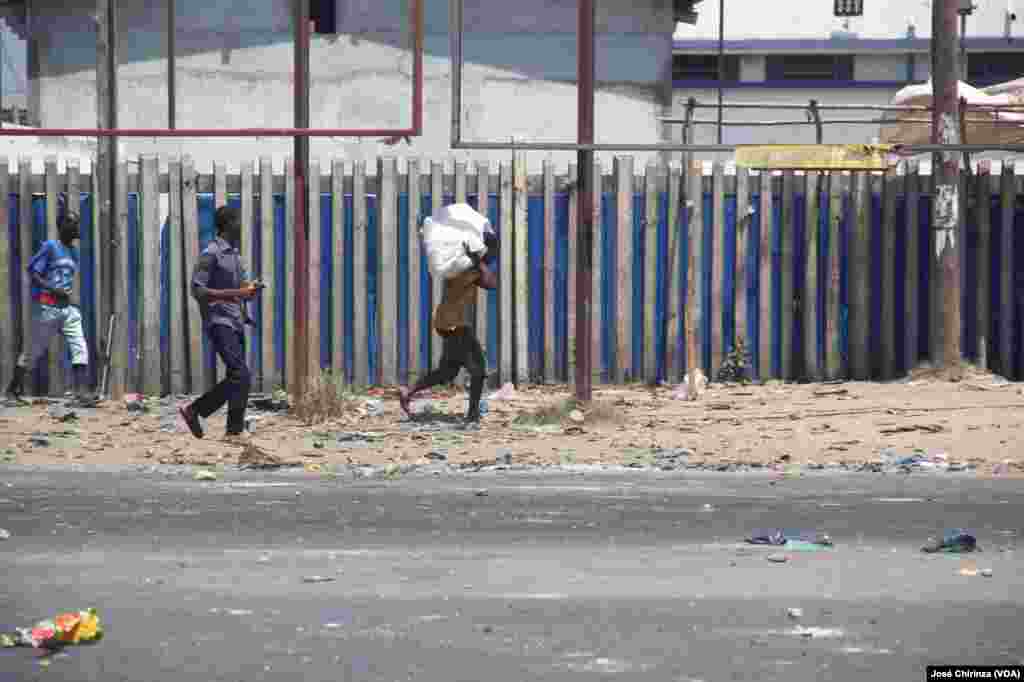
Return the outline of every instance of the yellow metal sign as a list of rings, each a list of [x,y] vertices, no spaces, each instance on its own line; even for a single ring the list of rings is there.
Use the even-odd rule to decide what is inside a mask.
[[[894,145],[880,144],[851,144],[847,145],[746,145],[738,146],[735,152],[735,162],[738,167],[763,170],[867,170],[884,171],[895,163]]]

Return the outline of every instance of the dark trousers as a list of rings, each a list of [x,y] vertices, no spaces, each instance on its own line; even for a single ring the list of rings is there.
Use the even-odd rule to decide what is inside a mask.
[[[461,327],[448,334],[442,334],[443,349],[440,364],[417,383],[414,393],[433,386],[450,383],[455,379],[460,369],[464,367],[471,378],[470,403],[469,409],[471,413],[477,412],[486,373],[484,356],[482,347],[469,327]]]
[[[217,354],[226,365],[226,375],[224,379],[193,403],[192,408],[199,417],[206,418],[228,403],[227,430],[228,434],[238,434],[244,432],[244,420],[251,384],[251,374],[245,362],[244,347],[244,334],[227,325],[214,325],[207,330],[207,334]]]

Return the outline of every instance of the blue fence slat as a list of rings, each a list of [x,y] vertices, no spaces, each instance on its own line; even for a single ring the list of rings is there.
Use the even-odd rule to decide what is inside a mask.
[[[546,331],[545,327],[546,323],[544,311],[544,284],[546,277],[544,267],[546,246],[545,242],[544,205],[543,196],[532,196],[527,201],[527,232],[529,285],[528,320],[519,320],[518,324],[528,324],[528,376],[532,378],[543,377],[544,355],[543,341]]]
[[[568,330],[568,286],[570,248],[569,241],[569,195],[559,194],[554,197],[555,260],[554,258],[556,272],[554,285],[555,307],[554,311],[556,363],[556,376],[568,383],[569,349],[568,340],[575,330]],[[575,254],[574,248],[571,254]]]

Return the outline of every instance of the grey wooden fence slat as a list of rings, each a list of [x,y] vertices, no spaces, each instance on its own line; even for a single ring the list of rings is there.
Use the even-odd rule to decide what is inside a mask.
[[[644,181],[645,211],[644,234],[645,232],[644,271],[645,278],[644,289],[643,322],[644,340],[642,351],[643,375],[645,382],[652,386],[657,384],[658,376],[658,357],[656,340],[660,334],[657,322],[657,288],[658,284],[657,273],[659,257],[659,213],[659,168],[653,161],[646,165]]]
[[[432,214],[444,206],[443,173],[444,169],[443,162],[430,162],[430,180],[431,210]],[[431,361],[430,365],[433,369],[439,366],[442,355],[442,340],[431,332],[429,345]],[[431,310],[435,309],[442,302],[443,294],[443,278],[431,276]],[[508,242],[511,248],[511,238]]]
[[[455,203],[467,203],[467,165],[465,161],[457,161],[454,163]]]
[[[19,265],[18,280],[21,285],[21,324],[20,329],[21,351],[26,354],[31,352],[32,342],[32,322],[33,306],[31,296],[31,285],[26,271],[27,265],[34,252],[32,198],[30,187],[31,179],[31,157],[22,157],[18,159],[19,231],[19,246],[21,261]],[[38,386],[32,386],[33,392],[38,391]]]
[[[710,309],[705,312],[710,317],[711,353],[711,364],[709,377],[717,377],[725,355],[731,347],[731,341],[724,338],[723,330],[725,317],[724,301],[725,263],[725,187],[724,164],[720,161],[714,161],[712,169],[712,229],[711,238],[712,260],[712,273]]]
[[[870,180],[868,172],[860,172],[855,175],[854,210],[854,219],[849,241],[849,319],[850,373],[853,379],[862,381],[870,379],[869,320],[870,289],[869,285],[870,265],[869,257],[870,223]]]
[[[488,290],[480,289],[477,296],[476,315],[475,319],[478,338],[485,353],[485,359],[486,367],[489,368],[490,361],[488,356],[490,351],[488,341],[488,327],[490,323],[488,305]],[[489,219],[489,193],[491,188],[490,173],[490,164],[486,162],[478,162],[476,167],[477,201],[477,211]]]
[[[4,321],[0,326],[0,387],[6,387],[13,375],[13,370],[17,352],[18,324],[14,317],[13,298],[20,289],[16,286],[14,291],[8,291],[6,285],[0,293],[0,320]],[[0,157],[0,227],[6,236],[10,222],[9,210],[10,192],[10,172],[8,157]],[[22,277],[14,259],[15,244],[8,238],[2,238],[0,242],[0,282],[9,283],[12,276]]]
[[[827,265],[828,273],[828,284],[825,295],[825,377],[830,380],[837,380],[845,375],[840,327],[841,307],[840,293],[843,276],[841,266],[842,240],[843,234],[842,229],[845,218],[844,201],[849,187],[848,176],[840,171],[831,171],[828,180],[828,201],[829,223]]]
[[[542,191],[544,216],[543,221],[544,262],[543,303],[543,332],[542,355],[543,379],[544,383],[552,384],[556,381],[555,364],[555,290],[554,286],[556,274],[555,259],[556,230],[554,207],[555,181],[553,163],[550,158],[543,160],[542,181]]]
[[[637,375],[637,368],[633,367],[632,343],[633,323],[636,314],[633,303],[635,269],[633,265],[634,244],[633,235],[633,191],[634,159],[630,156],[615,157],[613,168],[616,191],[616,224],[617,236],[615,253],[616,257],[615,296],[614,337],[614,356],[615,378],[618,383],[633,380]]]
[[[816,171],[808,171],[805,175],[805,215],[804,246],[805,276],[802,284],[803,292],[801,298],[803,342],[803,377],[815,381],[821,380],[821,369],[818,358],[818,297],[820,284],[818,262],[819,253],[820,177]]]
[[[511,163],[501,162],[499,168],[500,235],[506,246],[500,265],[498,294],[500,303],[499,310],[500,337],[498,358],[501,382],[513,381],[514,352],[513,345],[514,340],[513,279],[513,272],[515,244],[513,218],[513,183]]]
[[[771,171],[763,170],[760,174],[760,222],[758,274],[759,278],[758,313],[759,338],[758,359],[758,378],[763,382],[773,377],[772,347],[772,247],[773,205],[772,195],[773,183]]]
[[[254,216],[254,163],[250,160],[243,160],[240,164],[241,185],[240,190],[240,202],[241,234],[239,252],[251,279],[255,281],[256,253],[256,226]],[[247,363],[251,371],[257,366],[257,360],[260,356],[260,349],[254,341],[253,334],[247,339],[246,350],[248,357]],[[258,299],[248,303],[249,315],[255,317],[256,308],[259,304]],[[258,296],[261,300],[265,291]]]
[[[667,196],[669,239],[669,255],[667,260],[668,294],[668,303],[669,309],[666,316],[666,377],[669,382],[680,380],[684,360],[679,350],[682,295],[680,280],[681,269],[684,265],[680,256],[683,234],[682,230],[683,214],[681,203],[683,177],[681,165],[673,161],[669,166],[667,188]]]
[[[1014,233],[1015,191],[1014,180],[1015,166],[1012,160],[1003,160],[1000,189],[1001,223],[1000,246],[1001,259],[1000,272],[1000,371],[1004,377],[1011,378],[1013,374],[1013,363],[1012,344],[1015,321],[1014,262],[1015,237]]]
[[[103,167],[99,159],[94,159],[88,181],[89,188],[93,199],[91,205],[93,249],[92,253],[95,332],[90,340],[91,355],[95,364],[95,375],[97,383],[97,395],[101,387],[98,384],[102,377],[102,372],[108,327],[109,303],[106,284],[109,280],[105,268],[110,267],[107,263],[109,233],[106,228],[107,212],[103,208],[103,204],[107,199],[102,188],[103,184],[100,179],[100,168]]]
[[[896,377],[896,354],[895,350],[896,316],[895,286],[896,278],[895,262],[896,248],[896,201],[900,179],[895,170],[891,169],[885,173],[882,194],[883,207],[881,231],[882,248],[881,253],[881,289],[879,293],[881,300],[880,330],[881,338],[879,346],[881,358],[881,378],[886,381]]]
[[[193,393],[202,393],[206,374],[202,346],[203,328],[200,307],[191,294],[191,279],[199,259],[199,240],[197,190],[195,169],[191,158],[185,157],[182,164],[182,218],[184,242],[185,282],[185,306],[187,310],[189,362],[189,390]],[[118,323],[125,323],[123,319]]]
[[[748,279],[749,275],[747,262],[750,245],[751,206],[750,201],[750,179],[749,170],[744,167],[736,167],[736,192],[735,231],[734,236],[736,245],[734,291],[735,331],[736,340],[742,343],[745,351],[750,354],[752,347],[752,341],[748,335]]]
[[[321,284],[322,260],[321,214],[319,209],[320,199],[320,169],[318,160],[310,160],[308,166],[306,208],[307,217],[309,285],[309,297],[307,310],[308,318],[308,334],[307,338],[308,358],[307,370],[310,377],[318,377],[322,368],[321,345],[321,312],[323,299]]]
[[[576,287],[578,248],[578,170],[576,164],[570,163],[568,167],[568,229],[567,308],[566,314],[567,322],[566,329],[567,339],[566,380],[575,392],[577,357],[578,349],[576,339],[576,311],[577,291]]]
[[[513,163],[514,185],[514,222],[515,238],[513,275],[515,284],[514,302],[515,310],[514,345],[515,351],[515,380],[517,384],[527,383],[531,379],[528,350],[530,317],[529,312],[529,278],[528,206],[527,169],[525,154],[518,154]]]
[[[68,159],[66,167],[66,208],[69,213],[73,213],[81,218],[80,212],[81,196],[81,175],[78,159]],[[73,286],[71,301],[81,309],[83,284],[81,262],[79,262],[79,281]]]
[[[368,381],[368,351],[369,345],[367,285],[367,238],[366,161],[356,160],[353,170],[353,315],[353,383],[358,386],[365,386]]]
[[[975,204],[976,216],[975,225],[978,233],[976,257],[977,266],[975,282],[977,294],[975,310],[975,326],[978,366],[985,370],[990,368],[989,358],[990,322],[989,274],[991,259],[991,240],[990,209],[991,187],[990,181],[991,163],[983,160],[978,163],[978,171],[975,180]]]
[[[259,302],[261,313],[261,369],[260,384],[262,392],[271,392],[282,384],[281,368],[276,366],[274,338],[276,311],[275,301],[277,286],[275,265],[277,261],[273,192],[273,170],[271,158],[263,155],[259,160],[261,253],[258,265],[254,262],[250,264],[265,286]]]
[[[281,285],[285,288],[283,312],[285,366],[283,374],[288,392],[295,391],[298,382],[295,359],[298,345],[294,342],[295,336],[295,288],[294,284],[295,270],[295,206],[297,199],[295,195],[295,177],[294,160],[290,157],[285,157],[285,223],[284,227],[285,261],[285,278]]]
[[[116,224],[116,234],[112,237],[116,245],[114,251],[115,255],[111,258],[114,277],[113,294],[113,306],[118,315],[116,332],[117,340],[112,346],[110,362],[110,388],[112,399],[120,400],[131,385],[132,391],[137,388],[133,377],[129,376],[129,354],[134,331],[130,328],[128,310],[129,295],[134,294],[128,289],[129,275],[128,227],[129,209],[128,199],[129,189],[128,164],[124,162],[117,166],[115,189],[117,196],[118,213]]]
[[[329,321],[331,326],[331,356],[330,367],[335,380],[346,384],[347,374],[345,364],[345,286],[344,265],[350,257],[345,238],[344,186],[345,174],[344,163],[339,159],[333,159],[331,163],[331,174],[330,178],[332,235],[331,239],[332,261],[333,265],[332,272]]]
[[[57,182],[57,160],[55,156],[49,156],[44,161],[45,185],[45,202],[46,238],[50,240],[58,240],[57,225],[57,212],[59,189]],[[66,386],[64,364],[65,347],[61,335],[52,335],[47,355],[50,395],[63,395]]]
[[[398,282],[397,203],[398,193],[397,162],[393,157],[379,160],[378,167],[379,193],[377,206],[379,214],[378,225],[379,234],[378,263],[378,294],[377,298],[380,346],[379,381],[386,385],[398,384],[398,336],[397,321],[398,299],[397,292]]]
[[[159,211],[159,197],[157,183],[158,160],[155,156],[145,155],[140,157],[139,230],[139,258],[141,289],[140,319],[141,323],[139,346],[141,353],[141,391],[147,395],[158,395],[162,394],[160,347],[160,292],[161,286],[160,241],[161,221]]]
[[[703,164],[699,161],[693,161],[690,166],[687,179],[687,203],[690,209],[690,217],[688,223],[687,296],[686,303],[686,342],[687,352],[686,367],[688,374],[692,374],[697,368],[702,368],[701,329],[705,313],[703,305],[704,280],[701,265],[703,249]]]
[[[781,333],[780,337],[781,377],[786,381],[793,381],[796,377],[794,364],[794,320],[798,312],[797,290],[795,286],[794,259],[795,231],[794,227],[795,211],[794,195],[795,189],[795,180],[794,171],[783,171],[782,182],[781,253],[781,289],[780,293],[781,305]]]
[[[906,263],[904,271],[904,291],[903,314],[904,351],[903,370],[908,373],[916,367],[919,357],[919,342],[920,338],[919,323],[920,262],[919,255],[920,231],[918,226],[920,186],[920,163],[909,163],[904,180],[905,185]]]
[[[214,211],[227,204],[227,183],[226,164],[219,162],[215,162],[213,166],[214,176]],[[219,356],[215,354],[215,365],[209,368],[207,378],[211,388],[226,372],[226,367],[223,361]]]
[[[422,259],[420,230],[421,216],[422,187],[420,165],[417,159],[409,158],[407,168],[407,192],[409,205],[407,229],[409,260],[409,326],[408,361],[409,371],[405,381],[411,384],[423,368],[423,358],[420,352],[421,329],[420,318],[421,302],[423,294],[420,283]]]
[[[185,283],[182,224],[181,173],[181,161],[176,159],[171,159],[168,164],[169,186],[169,215],[167,224],[168,240],[169,289],[167,293],[169,302],[168,343],[169,389],[172,395],[179,395],[186,392],[188,370],[186,348],[185,306],[187,301]]]

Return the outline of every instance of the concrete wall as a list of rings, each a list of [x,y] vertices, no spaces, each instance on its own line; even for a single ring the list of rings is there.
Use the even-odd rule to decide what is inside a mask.
[[[550,141],[576,140],[576,2],[569,0],[520,0],[514,3],[469,1],[466,8],[463,138],[469,140],[517,138]],[[291,19],[289,0],[253,3],[236,0],[177,0],[178,127],[292,126],[293,120]],[[340,35],[314,37],[311,56],[311,119],[316,127],[405,127],[411,123],[412,66],[405,0],[338,0]],[[657,117],[666,114],[670,99],[672,21],[670,0],[599,0],[596,129],[598,141],[647,143],[660,141],[663,131]],[[43,126],[94,126],[96,121],[94,3],[86,0],[29,0],[32,26],[47,28],[32,32],[38,65],[33,98]],[[124,0],[121,4],[120,126],[125,127],[163,127],[167,125],[166,20],[163,8],[147,10],[144,0]],[[424,135],[409,146],[384,147],[375,140],[313,140],[313,155],[374,161],[381,153],[434,159],[457,156],[449,150],[450,106],[449,26],[448,2],[429,0],[426,6]],[[234,167],[238,160],[270,153],[279,161],[292,150],[291,140],[256,139],[190,141],[125,139],[127,152],[190,153],[200,165],[223,159]],[[509,152],[473,152],[472,159],[509,159]],[[555,154],[559,164],[569,163],[574,153]],[[531,163],[537,167],[544,154],[531,154]]]

